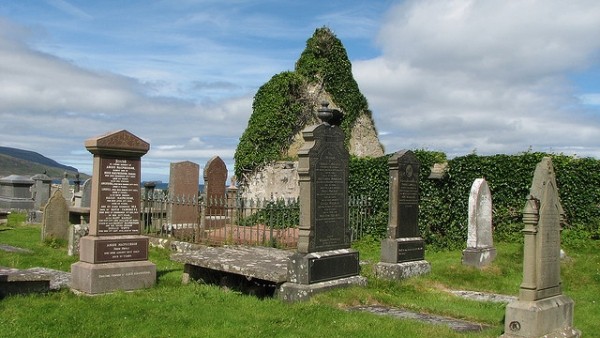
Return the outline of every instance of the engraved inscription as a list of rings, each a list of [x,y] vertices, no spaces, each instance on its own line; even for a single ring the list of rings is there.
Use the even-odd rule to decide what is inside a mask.
[[[336,279],[358,275],[359,273],[359,264],[358,253],[349,254],[329,257],[314,258],[309,260],[310,278],[309,283],[313,283]]]
[[[343,163],[335,153],[326,150],[321,156],[315,166],[314,171],[315,178],[314,182],[315,202],[315,211],[314,216],[316,247],[323,248],[345,244],[346,216],[346,169]]]
[[[139,171],[139,160],[135,160],[114,158],[102,158],[100,161],[101,170],[99,186],[100,192],[99,196],[98,215],[98,235],[116,235],[140,234],[139,209],[140,200]]]
[[[143,260],[147,260],[148,256],[148,239],[144,238],[139,239],[108,240],[99,240],[95,242],[95,260],[97,263],[116,262],[130,261]]]

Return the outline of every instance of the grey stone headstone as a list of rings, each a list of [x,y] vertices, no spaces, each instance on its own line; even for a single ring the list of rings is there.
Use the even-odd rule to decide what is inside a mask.
[[[169,195],[176,199],[187,202],[174,203],[169,206],[168,213],[168,217],[169,223],[173,225],[188,224],[194,224],[198,222],[199,210],[193,202],[192,204],[193,199],[197,199],[199,187],[199,165],[189,161],[170,163],[169,191]]]
[[[480,268],[490,264],[494,259],[496,255],[496,251],[493,246],[492,225],[492,198],[490,189],[485,179],[481,178],[475,180],[470,190],[468,210],[468,226],[467,249],[463,251],[463,264],[473,266]]]
[[[52,182],[51,178],[44,174],[34,175],[31,179],[35,182],[32,188],[32,197],[34,200],[34,209],[38,210],[44,206],[47,202],[50,197],[51,187],[51,182]]]
[[[505,319],[505,331],[502,337],[578,337],[582,334],[573,327],[573,314],[574,302],[568,297],[562,294],[560,276],[560,227],[562,207],[560,202],[553,165],[550,157],[545,157],[536,167],[529,195],[523,211],[524,235],[524,242],[523,281],[520,288],[519,299],[507,305]]]
[[[60,190],[57,190],[48,201],[44,209],[42,225],[42,240],[53,238],[68,241],[69,215],[69,208]]]
[[[325,123],[305,128],[302,133],[305,143],[298,153],[299,159],[298,169],[300,188],[300,218],[298,248],[296,253],[291,256],[288,262],[288,283],[284,283],[279,290],[280,297],[287,301],[307,300],[312,294],[332,288],[366,284],[366,278],[359,276],[359,255],[357,251],[350,248],[351,244],[350,228],[348,222],[348,170],[349,154],[344,145],[345,135],[341,128],[334,123],[341,121],[340,111],[328,109],[324,103],[318,115]]]
[[[203,172],[204,186],[204,194],[207,201],[206,216],[224,216],[226,211],[222,202],[226,195],[226,182],[228,174],[227,168],[223,160],[218,156],[214,156],[207,162]]]
[[[70,183],[68,177],[68,175],[65,171],[64,176],[64,177],[61,182],[61,188],[63,197],[67,202],[70,206],[72,195]]]
[[[87,294],[99,294],[120,290],[124,291],[150,287],[156,283],[156,266],[148,260],[148,251],[149,239],[141,234],[140,212],[141,208],[140,176],[141,172],[141,157],[149,151],[149,143],[125,130],[120,130],[86,140],[85,147],[93,156],[92,201],[90,208],[89,235],[80,238],[79,262],[71,265],[71,288]]]
[[[91,196],[92,182],[92,178],[88,178],[83,184],[81,191],[81,207],[90,207],[91,205]]]
[[[413,152],[409,150],[402,150],[391,156],[388,162],[389,168],[389,205],[388,238],[381,241],[381,260],[376,267],[377,277],[385,279],[401,279],[417,275],[428,273],[432,267],[424,258],[425,251],[424,240],[420,237],[418,220],[419,216],[419,184],[420,162]]]

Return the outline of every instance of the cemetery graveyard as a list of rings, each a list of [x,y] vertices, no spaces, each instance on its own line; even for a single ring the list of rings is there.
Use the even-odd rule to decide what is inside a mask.
[[[92,178],[83,185],[81,202],[76,208],[74,199],[64,198],[63,192],[71,191],[67,180],[50,196],[37,191],[36,196],[45,196],[42,220],[42,241],[49,238],[69,241],[69,251],[80,259],[72,265],[70,275],[48,269],[20,269],[1,268],[2,297],[24,293],[48,293],[52,282],[81,295],[98,295],[152,288],[157,280],[156,265],[149,260],[149,242],[177,251],[170,259],[183,265],[182,282],[185,286],[194,281],[216,284],[262,298],[275,297],[286,303],[308,300],[316,294],[347,287],[365,288],[369,277],[396,282],[432,273],[431,264],[425,260],[425,246],[418,227],[420,162],[411,151],[402,150],[389,157],[389,215],[386,238],[381,241],[380,260],[361,275],[361,260],[358,251],[352,248],[348,209],[348,154],[343,145],[344,135],[336,124],[329,123],[337,112],[324,103],[320,110],[324,122],[304,129],[305,146],[299,152],[299,221],[295,248],[276,248],[223,242],[221,246],[208,246],[200,240],[214,228],[224,227],[234,217],[228,211],[228,201],[199,208],[198,190],[189,188],[198,186],[199,166],[191,162],[172,163],[168,196],[179,194],[181,198],[160,213],[152,213],[143,201],[154,194],[152,185],[141,186],[139,170],[142,156],[149,150],[149,144],[124,129],[86,140],[85,146],[94,156],[94,172]],[[562,294],[560,270],[560,225],[565,213],[560,201],[551,159],[547,156],[537,165],[523,212],[524,244],[523,280],[518,298],[509,298],[502,337],[540,337],[550,333],[566,337],[578,337],[581,333],[573,325],[574,301]],[[492,237],[492,195],[485,179],[476,179],[473,183],[465,216],[468,220],[466,249],[462,253],[462,264],[481,270],[492,264],[497,254]],[[411,318],[465,330],[485,331],[490,326],[409,312],[394,308],[363,306],[353,310]],[[237,189],[226,188],[227,171],[219,157],[213,157],[204,172],[210,196],[207,200],[226,201],[227,194]],[[156,223],[157,219],[144,220],[151,216],[162,220],[169,236],[150,240],[156,233],[144,231],[144,227]],[[191,244],[169,237],[177,232],[185,234],[182,238],[192,238]],[[89,218],[79,215],[89,200]],[[81,224],[68,226],[74,212]],[[2,250],[25,250],[5,245]]]

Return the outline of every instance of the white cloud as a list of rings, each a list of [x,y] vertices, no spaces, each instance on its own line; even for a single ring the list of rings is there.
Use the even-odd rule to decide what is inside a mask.
[[[446,151],[450,156],[463,155],[476,149],[479,154],[524,152],[531,145],[534,150],[574,152],[600,157],[600,148],[597,144],[597,136],[600,132],[600,116],[590,114],[580,105],[572,84],[567,81],[570,72],[580,71],[598,61],[595,57],[600,50],[600,4],[596,1],[502,1],[435,0],[431,1],[406,1],[390,9],[380,32],[379,41],[384,54],[380,57],[354,63],[354,74],[369,102],[388,152],[415,147]],[[595,96],[583,96],[584,101],[594,102]]]

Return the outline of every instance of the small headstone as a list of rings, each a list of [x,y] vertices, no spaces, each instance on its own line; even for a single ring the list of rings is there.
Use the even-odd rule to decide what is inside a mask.
[[[52,181],[50,177],[45,174],[39,174],[31,177],[31,179],[35,182],[32,188],[32,197],[34,201],[34,209],[39,210],[44,207],[50,197],[51,187],[51,183]]]
[[[71,204],[72,194],[70,184],[68,177],[68,173],[66,172],[65,171],[63,179],[61,181],[61,188],[63,197],[67,202],[70,206]]]
[[[42,240],[51,239],[59,239],[67,241],[68,240],[69,218],[69,208],[60,190],[57,190],[48,201],[44,208],[42,226]]]
[[[207,202],[206,216],[221,216],[225,215],[224,201],[226,197],[226,182],[228,175],[227,167],[222,159],[217,156],[213,156],[207,163],[204,170],[204,192]]]
[[[82,237],[87,236],[89,232],[89,228],[88,224],[74,224],[69,227],[68,250],[67,254],[70,256],[78,255],[80,250],[80,241]]]
[[[492,198],[490,189],[485,179],[481,178],[475,180],[471,188],[469,197],[468,216],[468,228],[467,249],[463,250],[462,264],[481,268],[490,264],[495,258],[496,254],[496,250],[493,246],[492,227]]]
[[[149,151],[149,144],[126,130],[121,130],[84,141],[86,148],[93,154],[92,201],[90,212],[89,235],[80,239],[80,261],[71,266],[72,278],[71,288],[87,294],[100,294],[120,290],[134,290],[153,286],[156,281],[156,266],[148,260],[149,238],[140,235],[141,231],[140,213],[141,157]]]
[[[88,209],[91,205],[91,197],[92,183],[92,179],[90,178],[85,181],[84,181],[83,185],[81,189],[81,207],[88,207]]]
[[[388,161],[390,177],[388,237],[381,242],[381,260],[376,266],[377,277],[385,279],[401,279],[428,273],[431,268],[430,263],[424,259],[424,242],[419,233],[418,219],[419,215],[419,182],[420,162],[411,150],[403,150],[394,154]]]
[[[560,240],[561,206],[552,162],[550,157],[545,157],[536,167],[530,192],[523,211],[524,239],[523,281],[520,288],[519,299],[508,304],[506,308],[504,337],[580,337],[581,333],[573,327],[573,312],[574,304],[573,300],[562,294],[560,276]]]
[[[338,124],[341,113],[337,110],[331,110],[324,103],[318,116],[323,120],[323,124],[306,128],[302,133],[305,141],[304,146],[299,150],[300,216],[298,247],[297,252],[290,257],[288,264],[288,281],[279,288],[279,297],[286,301],[302,301],[310,298],[313,294],[334,288],[355,285],[366,285],[366,278],[359,276],[359,252],[350,248],[351,243],[350,228],[348,222],[348,168],[349,154],[344,145],[345,136]]]
[[[199,173],[200,169],[198,164],[188,161],[170,163],[169,192],[169,196],[180,201],[179,203],[171,203],[168,210],[168,220],[171,225],[194,224],[198,223],[199,209],[195,203],[198,199],[199,181]]]

